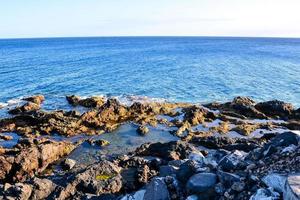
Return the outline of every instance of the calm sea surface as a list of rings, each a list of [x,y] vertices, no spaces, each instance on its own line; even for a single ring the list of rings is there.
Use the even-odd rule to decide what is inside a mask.
[[[278,99],[290,102],[300,107],[300,39],[232,38],[186,37],[118,37],[108,38],[69,38],[35,39],[22,39],[0,40],[0,102],[6,102],[11,99],[38,93],[43,93],[50,102],[69,94],[76,94],[85,96],[92,95],[124,96],[129,95],[168,99],[172,101],[204,102],[229,100],[238,95],[249,96],[257,100],[265,100]]]

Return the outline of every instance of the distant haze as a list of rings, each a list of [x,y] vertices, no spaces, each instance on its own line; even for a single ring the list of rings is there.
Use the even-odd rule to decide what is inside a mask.
[[[0,38],[54,37],[99,36],[243,36],[266,37],[300,37],[300,0],[43,0],[39,1],[35,0],[4,0],[0,2]]]

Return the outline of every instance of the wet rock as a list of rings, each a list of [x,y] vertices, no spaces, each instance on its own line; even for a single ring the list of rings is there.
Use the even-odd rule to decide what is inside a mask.
[[[300,199],[300,174],[296,174],[292,175],[289,175],[285,184],[284,191],[284,195],[283,193],[284,199],[287,199],[292,200],[296,200]]]
[[[272,101],[262,102],[255,105],[255,108],[260,111],[267,115],[267,116],[274,117],[278,116],[282,118],[283,117],[287,117],[292,114],[292,113],[294,110],[294,108],[292,104],[283,102],[283,101],[274,100]]]
[[[4,192],[5,199],[13,199],[24,200],[28,200],[30,197],[32,192],[32,188],[31,185],[27,184],[20,183],[16,183],[16,184],[11,186],[7,188]]]
[[[23,98],[23,100],[31,102],[39,105],[40,104],[45,100],[45,97],[42,95],[38,95],[34,96]]]
[[[211,112],[203,107],[201,107],[194,105],[195,106],[188,107],[183,109],[184,114],[185,113],[184,117],[184,121],[187,121],[193,126],[200,124],[202,124],[207,118],[211,120],[215,119],[216,117],[216,115],[212,112]]]
[[[230,123],[226,121],[227,122],[220,122],[220,125],[219,126],[215,126],[210,128],[210,131],[215,132],[222,134],[225,134],[229,132],[230,130]]]
[[[140,147],[136,149],[135,154],[141,156],[156,156],[168,161],[173,160],[178,160],[187,158],[190,153],[196,149],[192,146],[186,143],[179,141],[170,141],[172,142],[164,143],[159,143],[161,142],[149,144],[151,143],[148,143],[144,144]]]
[[[169,200],[170,198],[168,189],[165,183],[162,179],[161,179],[156,178],[152,179],[150,183],[146,186],[146,191],[144,195],[144,200]]]
[[[36,111],[40,109],[40,104],[32,103],[33,102],[29,102],[21,106],[19,106],[15,108],[8,111],[9,114],[17,115],[20,114],[27,112],[29,112]]]
[[[103,97],[91,97],[83,99],[80,98],[80,97],[73,95],[69,96],[66,96],[66,98],[69,103],[70,104],[74,106],[78,106],[79,105],[85,107],[92,108],[101,107],[105,102],[105,98]]]
[[[253,139],[238,138],[220,137],[209,136],[207,137],[193,137],[190,142],[195,144],[203,146],[207,148],[214,149],[237,150],[241,150],[247,152],[259,147],[260,145],[258,141]]]
[[[219,167],[225,171],[228,171],[237,169],[241,169],[246,167],[246,164],[244,162],[244,158],[245,158],[247,154],[244,152],[236,150],[232,153],[228,155],[221,159],[219,163]]]
[[[105,146],[109,145],[111,143],[109,141],[102,139],[97,140],[91,139],[87,141],[90,143],[88,144],[93,145],[97,145],[102,147]]]
[[[266,175],[266,176],[262,178],[262,180],[268,187],[272,187],[273,188],[278,192],[283,193],[286,180],[286,177],[282,175],[273,173],[273,174]]]
[[[112,194],[116,193],[120,191],[122,187],[122,178],[120,174],[121,168],[111,162],[107,161],[100,161],[100,162],[89,167],[82,172],[76,175],[74,180],[65,187],[56,198],[62,199],[69,198],[74,195],[76,191],[85,193],[89,193],[97,195],[104,194]]]
[[[217,182],[217,178],[216,174],[212,173],[200,173],[193,175],[188,181],[186,185],[186,190],[191,194],[205,192],[213,188]]]
[[[31,199],[34,200],[40,200],[45,199],[50,196],[50,194],[54,191],[55,187],[55,184],[51,181],[47,179],[34,178],[33,181],[33,190],[31,195]]]
[[[139,126],[137,130],[137,132],[141,135],[145,135],[149,132],[149,128],[145,126]]]
[[[66,158],[62,164],[63,168],[67,170],[69,170],[73,168],[76,164],[76,161],[72,159],[67,158],[67,160]]]
[[[205,105],[209,108],[220,110],[223,115],[227,115],[230,116],[244,119],[248,117],[253,118],[265,119],[266,117],[262,112],[258,111],[255,107],[255,101],[254,101],[248,97],[239,97],[241,96],[234,98],[232,102],[228,102],[223,104],[215,103]]]
[[[0,133],[0,140],[9,141],[7,140],[11,140],[14,138],[12,136],[6,135],[1,135]]]
[[[250,198],[250,200],[260,200],[264,199],[277,200],[277,199],[279,200],[280,195],[276,192],[271,189],[272,188],[266,189],[261,188],[257,190],[255,194],[253,194]]]

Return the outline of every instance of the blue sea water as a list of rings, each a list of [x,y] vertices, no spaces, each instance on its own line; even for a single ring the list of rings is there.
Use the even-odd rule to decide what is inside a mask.
[[[220,101],[227,101],[238,95],[249,96],[259,101],[264,100],[278,99],[290,102],[300,107],[300,39],[260,38],[192,37],[97,37],[93,38],[60,38],[38,39],[0,39],[0,102],[5,102],[13,98],[40,93],[45,95],[48,100],[72,94],[88,96],[93,95],[124,96],[129,95],[146,96],[174,101],[201,102]]]

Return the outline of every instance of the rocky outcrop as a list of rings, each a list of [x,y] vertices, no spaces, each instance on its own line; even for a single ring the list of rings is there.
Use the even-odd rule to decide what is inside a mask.
[[[67,101],[72,105],[74,106],[78,106],[79,105],[84,107],[91,108],[101,107],[105,102],[105,98],[103,97],[91,97],[83,99],[82,99],[78,96],[72,95],[70,96],[66,96]]]
[[[0,173],[0,181],[3,182],[9,181],[8,182],[24,181],[36,174],[40,173],[47,168],[47,166],[62,157],[70,153],[76,146],[72,144],[67,142],[56,142],[49,140],[34,141],[32,140],[22,140],[13,150],[7,150],[0,158],[0,166],[1,164]]]
[[[114,164],[108,161],[102,161],[97,164],[95,164],[89,167],[83,172],[76,175],[73,181],[72,181],[63,189],[58,193],[56,198],[61,199],[65,199],[70,197],[74,195],[78,192],[88,193],[97,195],[106,194],[111,194],[116,193],[120,191],[122,187],[122,178],[120,174],[121,168]]]

